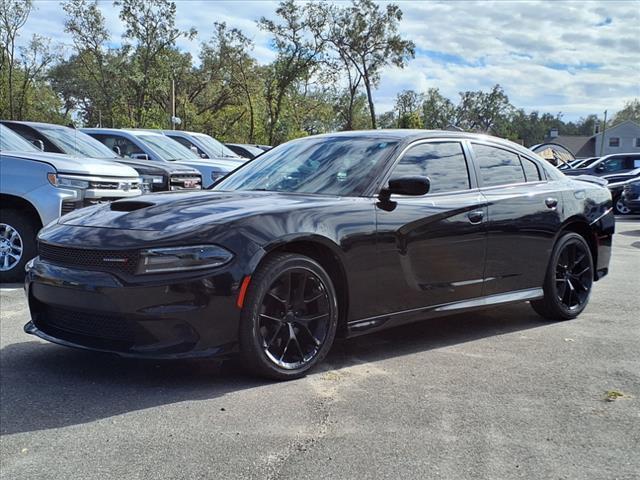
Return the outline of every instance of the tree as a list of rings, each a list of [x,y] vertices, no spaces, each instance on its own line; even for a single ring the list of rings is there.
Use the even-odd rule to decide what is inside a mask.
[[[424,96],[424,101],[422,105],[422,112],[424,128],[431,129],[445,129],[455,123],[455,116],[456,110],[454,104],[447,98],[442,95],[437,88],[430,88]]]
[[[407,60],[414,57],[416,47],[412,41],[403,40],[397,32],[399,23],[402,18],[402,11],[397,5],[389,4],[382,12],[380,5],[372,0],[353,0],[352,5],[339,11],[333,18],[334,26],[333,30],[334,44],[338,50],[353,66],[361,77],[366,90],[370,113],[372,128],[376,129],[376,120],[372,89],[379,84],[381,69],[388,65],[393,65],[403,68]]]
[[[174,47],[177,39],[181,37],[193,39],[197,32],[193,28],[184,32],[175,26],[176,7],[175,3],[168,0],[116,0],[113,4],[121,8],[119,16],[125,26],[124,39],[133,43],[125,45],[125,51],[133,50],[128,67],[129,71],[127,76],[130,86],[134,93],[133,102],[131,106],[132,121],[136,127],[143,127],[147,125],[147,116],[151,97],[166,88],[166,84],[170,79],[157,77],[154,72],[159,71],[162,56]]]
[[[622,110],[618,111],[613,118],[612,125],[615,125],[624,121],[630,120],[640,124],[640,99],[636,98],[626,102]]]
[[[506,95],[500,85],[495,85],[490,92],[476,91],[472,91],[460,92],[460,102],[456,109],[456,126],[468,131],[491,132],[493,128],[500,119],[509,114],[512,108]]]
[[[423,100],[423,96],[413,90],[405,90],[397,95],[395,107],[398,115],[398,128],[420,128],[422,124],[420,116],[420,111]]]
[[[32,9],[32,0],[0,0],[0,33],[0,39],[2,54],[0,58],[0,70],[7,70],[6,91],[6,95],[8,98],[8,116],[10,120],[15,118],[15,80],[14,75],[19,62],[16,57],[17,46],[16,41],[19,36],[19,32],[25,24]],[[2,94],[3,98],[5,94],[3,90]]]
[[[268,140],[271,145],[283,141],[284,130],[280,122],[285,99],[297,81],[313,77],[323,61],[322,55],[325,51],[326,41],[320,36],[308,34],[312,31],[323,31],[326,18],[321,11],[314,8],[309,4],[301,7],[292,0],[286,0],[280,3],[276,11],[279,20],[275,21],[262,17],[258,23],[258,27],[272,35],[272,44],[278,53],[276,60],[265,71],[265,89],[264,93],[267,110],[267,124]]]

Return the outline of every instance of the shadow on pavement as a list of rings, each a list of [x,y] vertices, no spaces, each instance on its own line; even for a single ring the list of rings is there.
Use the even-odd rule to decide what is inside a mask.
[[[271,383],[246,376],[235,362],[222,362],[211,360],[157,362],[125,359],[105,354],[81,351],[33,341],[7,345],[0,352],[0,435],[57,428],[85,423],[129,412],[177,402],[217,398],[231,392],[258,387]],[[321,370],[337,368],[430,350],[512,332],[545,326],[528,305],[516,305],[485,311],[430,320],[348,340],[338,340]]]

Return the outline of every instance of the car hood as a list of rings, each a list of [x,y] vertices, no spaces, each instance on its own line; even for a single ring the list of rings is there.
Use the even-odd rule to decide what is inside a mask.
[[[37,152],[2,152],[4,156],[10,156],[49,164],[60,173],[95,176],[118,177],[139,177],[138,173],[133,168],[112,161],[95,159],[87,157],[76,157],[64,154]]]
[[[229,172],[235,169],[240,166],[240,163],[236,161],[225,160],[219,159],[180,159],[173,162],[180,164],[187,165],[199,169],[202,167],[207,167],[215,171]]]
[[[191,167],[185,165],[177,164],[165,161],[158,161],[138,160],[126,158],[115,158],[114,161],[130,166],[135,169],[143,171],[154,172],[162,172],[166,174],[187,174],[200,175],[199,171]]]
[[[340,201],[340,197],[255,191],[229,192],[211,191],[167,192],[146,195],[137,199],[116,201],[111,203],[72,212],[60,218],[60,224],[84,227],[92,227],[127,230],[170,231],[174,233],[200,229],[204,226],[227,223],[261,214],[271,214],[329,205]]]

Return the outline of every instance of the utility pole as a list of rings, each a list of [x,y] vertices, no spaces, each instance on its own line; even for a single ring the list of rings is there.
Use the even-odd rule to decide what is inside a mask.
[[[605,110],[604,114],[604,118],[602,130],[601,141],[599,156],[602,157],[603,155],[604,144],[605,138],[606,125],[607,117],[607,110]]]
[[[172,130],[175,130],[175,123],[174,119],[176,118],[175,101],[175,79],[172,79],[172,115],[171,122]]]

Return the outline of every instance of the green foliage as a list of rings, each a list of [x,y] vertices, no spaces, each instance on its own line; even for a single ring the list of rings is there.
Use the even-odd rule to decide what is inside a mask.
[[[176,47],[180,38],[195,39],[195,29],[182,29],[176,25],[176,2],[169,0],[116,0],[113,4],[125,29],[121,40],[112,38],[97,0],[65,0],[62,5],[66,14],[65,29],[73,42],[72,49],[63,59],[49,40],[35,35],[28,43],[17,41],[33,7],[30,0],[0,0],[0,117],[66,123],[76,120],[90,126],[168,128],[173,110],[172,84],[175,88],[175,112],[182,120],[181,128],[208,133],[224,141],[277,144],[290,139],[329,131],[374,128],[421,128],[442,129],[454,125],[470,131],[488,132],[530,145],[541,142],[551,128],[559,128],[561,134],[592,135],[599,120],[594,114],[575,122],[563,122],[561,114],[526,112],[512,106],[505,92],[498,84],[488,91],[461,91],[457,102],[443,96],[436,87],[423,92],[408,90],[398,93],[394,110],[376,116],[373,93],[386,66],[404,67],[414,55],[415,45],[399,34],[403,11],[396,5],[365,0],[337,3],[282,1],[272,17],[259,19],[256,26],[269,34],[276,58],[270,63],[260,65],[253,52],[253,43],[242,31],[214,22],[195,58]],[[628,119],[640,121],[640,100],[629,101],[614,117],[613,124]]]

